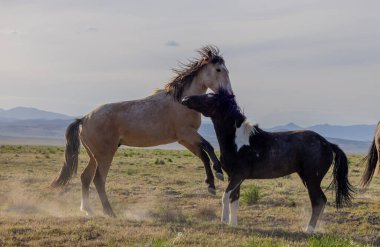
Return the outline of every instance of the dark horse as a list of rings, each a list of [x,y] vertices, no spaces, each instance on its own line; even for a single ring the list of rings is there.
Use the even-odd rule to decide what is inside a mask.
[[[212,119],[220,147],[221,154],[220,159],[222,166],[229,178],[229,183],[223,196],[222,220],[232,225],[237,225],[238,202],[241,183],[246,179],[272,179],[294,173],[298,174],[308,191],[312,206],[312,215],[306,232],[313,232],[318,220],[324,209],[327,200],[321,188],[321,182],[331,165],[335,153],[335,163],[333,171],[333,180],[332,184],[336,193],[336,208],[350,204],[352,188],[348,180],[348,165],[346,155],[338,146],[329,142],[317,133],[308,131],[267,132],[261,129],[257,125],[253,126],[246,121],[246,117],[242,114],[235,100],[234,96],[223,90],[219,90],[217,94],[212,93],[205,95],[190,96],[183,99],[182,104]]]
[[[375,132],[375,135],[371,146],[368,155],[364,158],[367,163],[366,169],[362,178],[362,184],[363,186],[367,186],[369,185],[371,181],[377,165],[380,155],[380,122],[378,122]]]

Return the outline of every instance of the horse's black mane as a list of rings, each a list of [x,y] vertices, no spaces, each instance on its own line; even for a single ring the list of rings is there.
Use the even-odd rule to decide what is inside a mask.
[[[221,88],[222,89],[219,89],[217,93],[214,94],[216,97],[219,103],[217,107],[223,112],[226,118],[230,118],[235,120],[243,117],[245,121],[246,118],[237,103],[235,97],[235,95],[231,94],[228,93],[225,89]]]
[[[190,60],[188,64],[180,63],[180,68],[174,68],[173,70],[176,75],[172,80],[165,85],[165,91],[173,96],[175,100],[181,101],[183,92],[185,89],[189,87],[194,77],[199,70],[204,66],[209,63],[218,64],[223,64],[224,60],[220,54],[219,49],[215,46],[209,45],[204,47],[197,51],[200,56],[201,57]]]
[[[220,110],[224,113],[225,118],[229,118],[235,122],[239,122],[237,121],[244,122],[246,119],[246,117],[239,106],[238,105],[236,101],[235,95],[232,95],[228,93],[225,89],[221,89],[216,93],[214,94],[217,98],[220,103],[218,106]],[[253,133],[256,134],[265,133],[265,131],[264,130],[260,128],[258,124],[256,124],[252,126],[253,130]]]
[[[266,133],[268,132],[266,132],[262,129],[260,128],[258,124],[254,124],[253,126],[254,132],[255,134]]]

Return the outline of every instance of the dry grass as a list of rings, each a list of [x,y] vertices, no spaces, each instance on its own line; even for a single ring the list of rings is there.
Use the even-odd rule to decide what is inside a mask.
[[[274,180],[245,181],[243,187],[247,188],[254,183],[260,190],[260,200],[251,206],[241,205],[239,212],[239,226],[233,228],[220,223],[221,197],[227,182],[217,182],[217,196],[208,195],[204,181],[204,170],[201,162],[186,151],[123,149],[119,150],[114,160],[107,181],[107,189],[110,201],[118,218],[114,219],[103,216],[100,202],[95,189],[92,186],[90,199],[97,216],[93,218],[89,218],[79,211],[80,201],[80,176],[75,176],[65,191],[57,192],[47,189],[50,180],[58,173],[63,161],[63,148],[24,146],[0,146],[0,246],[244,246],[372,246],[380,245],[380,178],[376,176],[367,192],[359,188],[352,207],[338,211],[334,208],[332,191],[326,193],[329,201],[319,227],[319,233],[311,236],[303,232],[310,216],[310,206],[306,190],[296,175]],[[364,168],[360,163],[361,156],[350,156],[350,179],[357,188]],[[88,159],[82,151],[78,171],[82,171]],[[329,173],[322,182],[325,189],[332,180]]]

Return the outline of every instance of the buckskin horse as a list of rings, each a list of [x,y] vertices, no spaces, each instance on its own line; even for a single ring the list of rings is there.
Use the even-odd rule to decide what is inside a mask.
[[[210,165],[210,157],[216,172],[216,176],[223,181],[221,166],[214,152],[213,148],[197,131],[201,123],[201,114],[185,107],[180,102],[183,97],[192,95],[205,94],[208,88],[214,91],[222,88],[232,93],[228,70],[218,48],[213,46],[207,46],[197,50],[200,56],[186,64],[182,64],[181,69],[173,69],[176,75],[164,88],[156,91],[153,95],[137,100],[106,104],[95,109],[82,118],[76,120],[67,127],[66,134],[66,140],[65,161],[58,176],[51,182],[51,187],[55,188],[65,186],[73,175],[77,172],[79,148],[81,142],[90,157],[88,165],[81,174],[82,192],[81,210],[92,216],[93,212],[89,204],[89,183],[94,182],[102,204],[104,213],[110,216],[115,216],[106,193],[105,185],[108,172],[115,153],[120,145],[139,147],[148,147],[175,142],[180,143],[202,160],[206,173],[206,182],[211,193],[215,193],[214,177]]]

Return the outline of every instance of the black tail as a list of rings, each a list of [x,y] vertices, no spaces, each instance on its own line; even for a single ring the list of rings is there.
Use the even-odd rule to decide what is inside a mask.
[[[82,123],[82,119],[77,119],[67,127],[65,137],[66,135],[66,140],[65,161],[62,167],[58,176],[51,182],[50,186],[54,188],[62,187],[66,185],[69,181],[73,175],[77,173],[78,161],[79,150],[80,146],[79,131],[79,127]]]
[[[331,146],[335,155],[333,174],[333,180],[332,185],[335,190],[336,200],[336,205],[337,209],[341,208],[345,206],[349,206],[353,197],[352,193],[354,192],[353,186],[350,183],[348,179],[348,161],[346,156],[344,152],[336,145],[331,143]]]
[[[365,161],[367,164],[366,168],[361,181],[362,186],[367,186],[369,185],[371,181],[376,168],[376,165],[378,161],[378,155],[375,144],[375,139],[374,139],[367,155],[364,159],[364,163]]]

